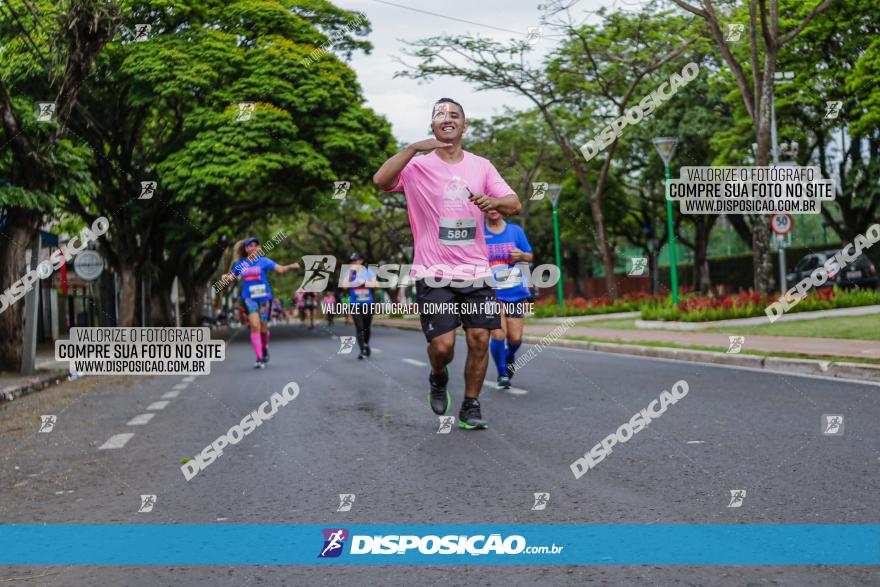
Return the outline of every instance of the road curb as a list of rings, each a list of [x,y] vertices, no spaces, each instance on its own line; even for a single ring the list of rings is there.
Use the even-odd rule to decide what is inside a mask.
[[[0,404],[6,403],[28,394],[41,390],[52,385],[55,385],[65,380],[69,377],[69,372],[62,370],[50,370],[52,371],[40,372],[28,377],[24,382],[11,385],[0,388]]]
[[[820,376],[880,383],[880,366],[856,363],[784,358],[745,354],[736,354],[669,347],[661,347],[561,339],[545,342],[546,336],[533,336],[527,335],[522,338],[525,343],[638,356],[744,367],[796,374]],[[378,320],[376,325],[412,330],[420,330],[419,325],[385,324]]]
[[[754,368],[770,371],[858,380],[874,383],[880,383],[880,366],[856,363],[824,361],[808,359],[796,359],[744,354],[731,354],[720,352],[623,344],[558,339],[547,345],[621,354],[625,354],[657,358]],[[541,343],[542,337],[524,336],[523,340],[531,344]]]

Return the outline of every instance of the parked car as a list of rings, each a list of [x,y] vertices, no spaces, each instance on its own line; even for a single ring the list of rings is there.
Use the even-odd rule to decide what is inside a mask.
[[[842,271],[830,274],[828,279],[822,287],[830,287],[837,286],[843,288],[851,288],[855,287],[873,289],[878,287],[878,274],[876,268],[866,255],[862,254],[857,259],[843,267]],[[837,253],[837,249],[832,249],[808,254],[799,261],[792,272],[786,275],[786,282],[789,289],[809,275]]]

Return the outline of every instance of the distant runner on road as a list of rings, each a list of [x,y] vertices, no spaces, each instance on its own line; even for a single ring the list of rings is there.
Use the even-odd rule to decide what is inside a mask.
[[[268,281],[267,272],[274,271],[282,274],[301,267],[297,262],[283,266],[268,258],[259,254],[260,244],[258,239],[252,237],[236,243],[234,249],[237,260],[230,273],[233,277],[241,277],[241,300],[247,312],[251,341],[256,357],[254,368],[264,368],[268,362],[269,321],[272,304],[272,292]]]
[[[374,184],[384,190],[405,193],[415,249],[412,276],[417,279],[416,289],[422,329],[428,342],[428,354],[431,364],[429,402],[434,414],[443,415],[448,411],[451,400],[448,390],[448,365],[453,359],[456,329],[460,324],[465,328],[468,350],[465,368],[465,392],[459,415],[459,427],[466,429],[483,429],[489,426],[482,416],[479,396],[487,368],[489,332],[501,327],[494,290],[486,281],[491,280],[484,232],[484,214],[494,209],[505,216],[518,214],[521,206],[517,196],[489,161],[461,149],[461,138],[468,127],[462,105],[449,98],[442,98],[433,105],[431,126],[435,138],[423,140],[408,146],[385,162],[373,177]],[[427,313],[425,304],[466,304],[480,309]]]
[[[490,350],[498,372],[497,388],[510,388],[510,381],[514,373],[515,355],[522,343],[525,307],[532,299],[519,264],[533,261],[532,250],[524,231],[519,225],[506,222],[497,211],[493,210],[486,214],[486,241],[489,252],[489,262],[493,275],[494,286],[501,308],[501,328],[493,330],[491,334]]]
[[[357,359],[362,360],[371,356],[370,342],[372,317],[371,304],[375,303],[374,289],[378,286],[375,273],[370,269],[364,266],[364,259],[356,252],[350,256],[350,262],[354,267],[343,280],[342,286],[349,289],[349,301],[352,317],[356,330],[356,337],[360,352]]]

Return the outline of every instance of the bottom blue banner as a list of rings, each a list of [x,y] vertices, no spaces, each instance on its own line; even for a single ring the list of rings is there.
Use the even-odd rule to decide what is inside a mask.
[[[171,525],[129,524],[125,525],[0,525],[0,564],[23,565],[190,565],[423,564],[614,565],[880,565],[880,525],[369,525]]]

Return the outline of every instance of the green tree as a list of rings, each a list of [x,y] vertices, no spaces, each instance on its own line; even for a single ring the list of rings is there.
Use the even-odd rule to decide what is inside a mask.
[[[299,3],[288,0],[242,1],[227,4],[196,0],[169,5],[164,2],[128,3],[126,21],[152,24],[149,39],[135,43],[130,29],[106,48],[99,65],[99,80],[83,101],[109,125],[106,134],[84,125],[77,130],[97,154],[93,172],[100,190],[94,198],[67,198],[65,204],[84,217],[108,214],[112,233],[105,251],[122,277],[121,324],[137,322],[138,281],[149,276],[158,321],[167,320],[167,301],[172,279],[177,275],[187,298],[187,322],[197,321],[205,286],[227,247],[258,217],[307,210],[332,194],[332,181],[339,177],[366,176],[372,164],[371,153],[381,152],[391,141],[386,122],[362,106],[364,99],[354,73],[335,53],[321,50],[334,40],[332,49],[343,55],[369,46],[354,38],[369,29],[362,15],[343,11],[326,2]],[[156,180],[159,186],[152,200],[137,200],[141,181]]]
[[[0,47],[3,57],[0,63],[0,143],[0,206],[3,210],[0,233],[0,293],[4,292],[23,275],[25,252],[31,248],[44,213],[54,206],[59,196],[70,194],[88,196],[93,187],[85,170],[90,154],[67,137],[71,121],[83,113],[76,106],[82,86],[90,76],[95,58],[112,37],[120,20],[115,4],[93,0],[53,2],[32,2],[26,7],[20,0],[12,0],[0,4]],[[21,361],[22,347],[23,303],[12,304],[0,314],[0,370],[19,370]],[[53,103],[54,115],[52,122],[37,122],[35,112],[35,102]]]
[[[650,1],[636,13],[599,11],[598,16],[603,19],[598,25],[576,23],[569,11],[569,2],[555,0],[543,6],[550,26],[565,37],[560,46],[540,65],[531,65],[528,60],[529,44],[521,40],[508,44],[467,36],[441,36],[417,41],[412,55],[420,62],[399,74],[417,79],[426,79],[443,75],[458,77],[473,83],[481,90],[500,89],[520,94],[531,101],[550,130],[554,140],[577,178],[577,185],[586,197],[609,293],[614,294],[614,256],[604,218],[603,200],[618,142],[612,142],[605,151],[604,159],[584,160],[579,147],[636,102],[645,77],[678,58],[692,41],[682,40],[687,28],[684,19],[659,11],[656,2]]]
[[[755,157],[756,166],[766,166],[770,162],[771,120],[772,98],[775,85],[774,77],[780,52],[784,46],[796,38],[813,19],[830,5],[833,0],[824,0],[806,5],[799,0],[783,0],[781,21],[780,0],[747,0],[746,15],[741,15],[736,2],[725,2],[717,6],[710,0],[702,0],[699,7],[682,0],[672,0],[676,5],[704,20],[706,25],[704,35],[713,40],[734,78],[744,107],[752,121],[757,147]],[[773,288],[772,262],[770,247],[769,215],[756,215],[752,222],[752,241],[755,290],[768,296]],[[749,41],[735,48],[728,39],[728,29],[723,24],[745,20]],[[743,65],[746,60],[750,63],[748,69]]]

